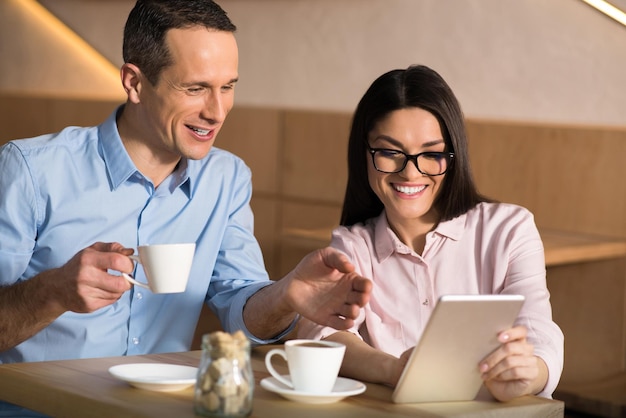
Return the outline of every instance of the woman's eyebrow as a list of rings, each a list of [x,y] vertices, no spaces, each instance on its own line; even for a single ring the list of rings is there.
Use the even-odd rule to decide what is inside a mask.
[[[384,140],[395,146],[396,146],[400,148],[404,145],[401,142],[393,138],[386,135],[379,135],[373,139],[375,140],[373,141],[380,140]],[[444,139],[436,139],[431,141],[425,142],[422,146],[423,148],[438,145],[442,143],[445,143]]]
[[[374,138],[373,137],[373,141],[383,140],[388,142],[392,144],[393,145],[400,147],[401,145],[399,141],[397,141],[391,137],[390,137],[386,135],[379,135]]]
[[[423,144],[423,147],[428,147],[441,144],[441,143],[445,143],[444,139],[435,139],[437,140],[430,141]]]

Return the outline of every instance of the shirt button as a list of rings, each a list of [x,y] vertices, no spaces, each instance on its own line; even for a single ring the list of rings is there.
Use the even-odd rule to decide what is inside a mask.
[[[132,338],[132,342],[134,345],[138,345],[140,341],[138,337],[134,337]]]
[[[137,298],[135,299],[141,300],[143,298],[143,294],[141,292],[137,292],[135,297]]]

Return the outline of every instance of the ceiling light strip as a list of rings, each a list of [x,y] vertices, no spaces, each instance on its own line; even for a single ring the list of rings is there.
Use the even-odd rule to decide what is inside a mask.
[[[586,3],[593,7],[617,21],[626,27],[626,13],[625,13],[616,7],[610,4],[604,0],[582,0]]]

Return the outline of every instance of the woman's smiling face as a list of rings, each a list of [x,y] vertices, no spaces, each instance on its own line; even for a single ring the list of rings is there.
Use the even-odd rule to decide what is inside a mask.
[[[394,229],[409,222],[418,221],[428,224],[435,224],[438,220],[438,215],[433,207],[433,203],[446,175],[430,176],[421,173],[412,160],[408,162],[402,171],[395,173],[384,173],[376,170],[371,157],[368,154],[368,178],[370,186],[384,205],[389,223]],[[413,155],[426,151],[441,152],[445,151],[445,143],[438,120],[432,113],[420,108],[413,107],[393,111],[378,122],[370,132],[368,136],[368,141],[370,148],[381,148],[399,151]]]

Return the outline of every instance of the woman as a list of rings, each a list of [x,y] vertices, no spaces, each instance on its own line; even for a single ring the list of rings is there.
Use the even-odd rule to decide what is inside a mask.
[[[303,320],[299,328],[299,337],[326,339],[343,342],[348,346],[340,374],[357,379],[395,386],[411,351],[418,341],[439,296],[446,294],[522,294],[527,298],[514,327],[499,334],[501,346],[477,365],[487,388],[496,399],[503,401],[529,394],[550,397],[560,378],[563,360],[563,333],[553,321],[546,282],[543,246],[531,213],[522,207],[493,202],[478,193],[471,174],[463,115],[456,97],[438,73],[424,66],[412,66],[405,70],[393,70],[376,79],[359,103],[353,118],[348,151],[349,174],[340,227],[333,231],[332,246],[345,252],[356,266],[358,273],[373,280],[374,286],[370,303],[363,308],[354,327],[346,331],[339,331]],[[378,367],[361,367],[373,363]]]

